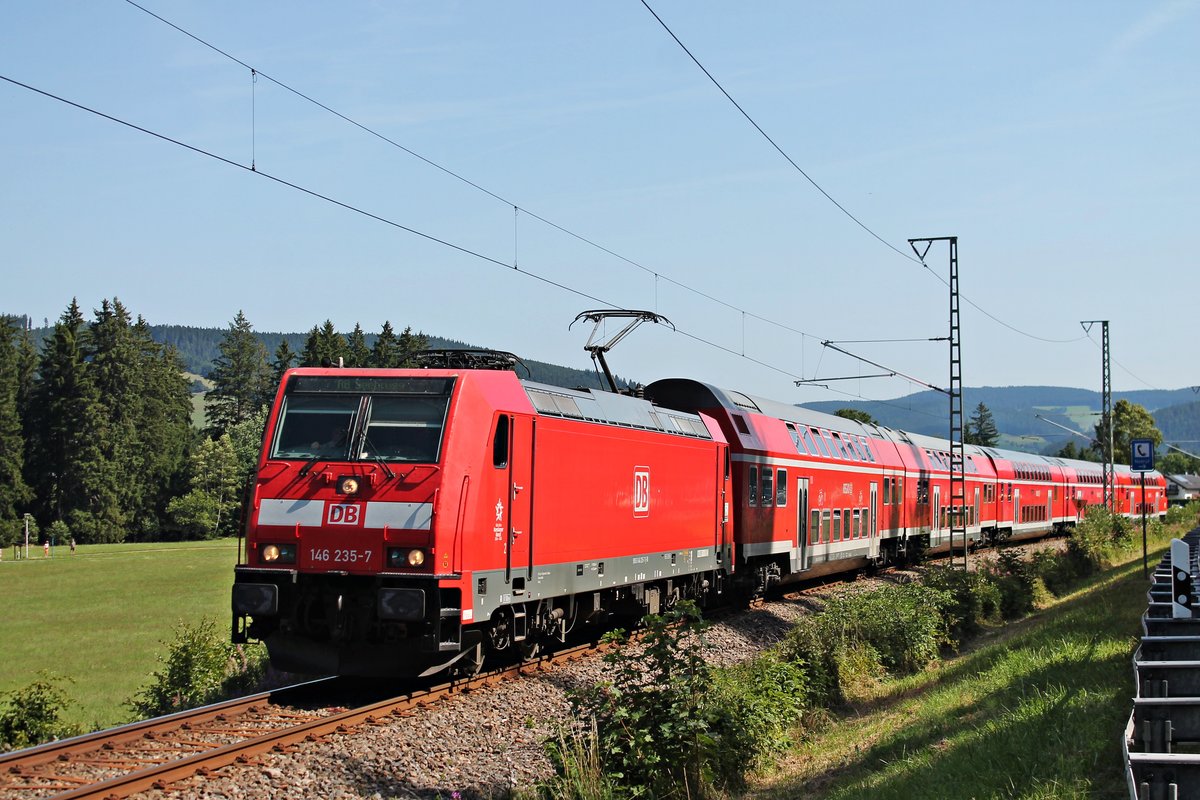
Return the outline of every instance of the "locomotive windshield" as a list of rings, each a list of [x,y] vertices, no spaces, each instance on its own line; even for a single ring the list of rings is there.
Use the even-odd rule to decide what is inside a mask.
[[[453,386],[453,379],[376,378],[296,376],[288,385],[269,457],[284,459],[306,459],[319,458],[350,461],[389,461],[431,463],[438,462],[445,419]]]

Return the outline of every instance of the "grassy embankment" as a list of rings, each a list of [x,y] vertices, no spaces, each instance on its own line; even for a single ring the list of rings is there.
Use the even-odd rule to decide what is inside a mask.
[[[55,547],[52,558],[43,558],[41,548],[30,548],[31,559],[12,562],[12,548],[8,548],[0,565],[0,693],[28,686],[45,670],[73,680],[60,684],[73,703],[64,714],[65,721],[81,723],[88,730],[128,721],[132,713],[122,704],[160,668],[155,656],[164,653],[180,620],[194,625],[207,615],[223,626],[229,618],[229,595],[236,555],[236,541],[230,539],[211,542],[156,543],[80,546],[73,556],[65,546]]]
[[[877,800],[928,798],[1126,798],[1119,741],[1130,712],[1134,688],[1131,661],[1147,600],[1140,551],[1133,560],[1104,572],[1032,616],[991,633],[973,643],[967,651],[929,671],[866,689],[850,708],[837,713],[785,759],[773,774],[760,778],[751,796],[777,798],[870,798]],[[1151,547],[1150,566],[1159,561],[1166,538]]]

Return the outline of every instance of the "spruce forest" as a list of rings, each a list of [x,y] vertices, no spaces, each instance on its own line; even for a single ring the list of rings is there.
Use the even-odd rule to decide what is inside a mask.
[[[155,340],[148,324],[115,299],[103,301],[89,320],[73,300],[53,327],[39,336],[14,317],[0,317],[0,547],[24,541],[27,525],[31,543],[104,543],[144,540],[216,538],[235,534],[243,492],[257,456],[268,406],[282,372],[289,367],[343,362],[348,366],[405,367],[412,354],[427,347],[427,338],[406,329],[398,333],[385,321],[380,332],[368,337],[358,325],[350,335],[338,334],[330,321],[312,329],[299,352],[283,337],[272,354],[240,311],[230,323],[206,371],[210,384],[201,426],[193,423],[192,379],[184,375],[188,366],[175,347]]]

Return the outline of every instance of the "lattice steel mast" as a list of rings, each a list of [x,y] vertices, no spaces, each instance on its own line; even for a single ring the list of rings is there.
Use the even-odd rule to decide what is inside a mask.
[[[925,255],[934,241],[947,241],[949,245],[950,271],[950,382],[948,390],[950,405],[949,426],[950,456],[950,490],[949,509],[951,562],[954,563],[954,544],[957,537],[961,535],[962,545],[963,567],[966,568],[968,551],[965,476],[964,429],[962,374],[959,279],[957,247],[957,237],[934,237],[907,240],[923,264]],[[917,250],[917,242],[925,243],[924,250]]]
[[[1103,481],[1105,506],[1115,514],[1115,481],[1113,460],[1114,438],[1112,413],[1109,320],[1092,320],[1079,323],[1090,334],[1091,325],[1098,323],[1102,325],[1102,423],[1107,429],[1107,441],[1100,441],[1099,445],[1103,451]]]

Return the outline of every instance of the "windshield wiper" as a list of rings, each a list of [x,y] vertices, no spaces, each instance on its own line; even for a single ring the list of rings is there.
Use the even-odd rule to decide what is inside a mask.
[[[323,458],[319,455],[314,455],[303,465],[299,472],[300,477],[306,476],[314,465]]]
[[[375,449],[370,441],[364,428],[362,436],[362,446],[368,448],[373,455],[369,457],[378,464],[383,470],[389,480],[394,479],[395,474]],[[360,454],[364,451],[360,448]]]

